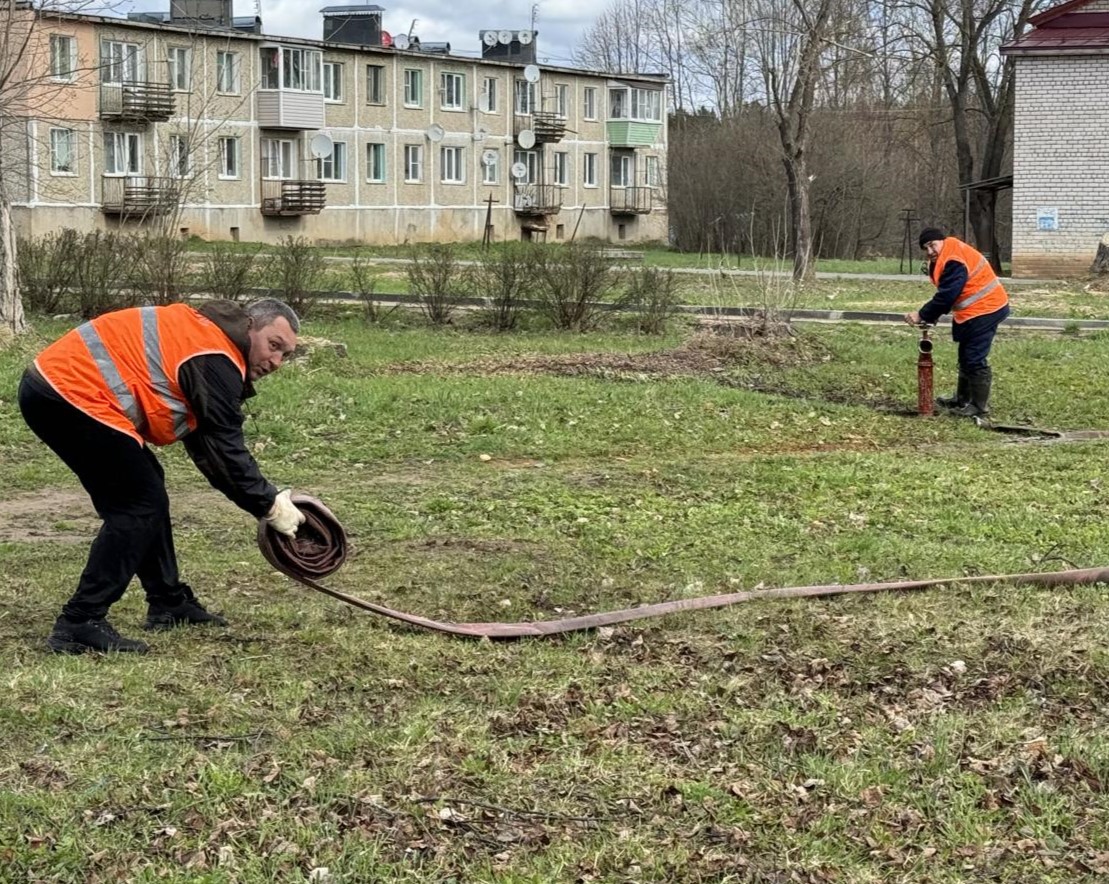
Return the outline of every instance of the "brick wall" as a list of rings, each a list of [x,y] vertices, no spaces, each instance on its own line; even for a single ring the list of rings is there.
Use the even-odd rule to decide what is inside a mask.
[[[1103,100],[1109,89],[1109,56],[1017,57],[1016,84],[1012,260],[1014,276],[1072,276],[1087,273],[1101,236],[1109,231],[1109,105]],[[1057,230],[1041,230],[1041,220],[1053,210],[1057,217]],[[1099,0],[1094,4],[1109,9],[1109,0]]]

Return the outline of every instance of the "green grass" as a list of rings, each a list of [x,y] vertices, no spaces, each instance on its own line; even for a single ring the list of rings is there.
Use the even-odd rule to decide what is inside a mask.
[[[13,392],[25,361],[64,325],[39,321],[35,335],[0,356],[0,563],[0,650],[6,662],[0,718],[0,881],[300,881],[326,866],[333,881],[1012,881],[1075,881],[1109,868],[1109,761],[1105,586],[1050,590],[995,585],[909,594],[754,604],[550,640],[491,645],[419,634],[353,611],[275,576],[253,548],[251,521],[209,489],[178,448],[164,451],[184,574],[231,628],[157,634],[143,659],[47,657],[40,644],[81,568],[96,521],[74,480],[20,422]],[[1051,569],[1109,562],[1109,466],[1102,444],[1017,445],[960,421],[904,418],[863,404],[915,401],[915,335],[909,328],[817,327],[785,347],[741,346],[723,372],[652,376],[650,354],[680,345],[683,331],[657,341],[610,330],[574,337],[535,330],[500,336],[318,318],[305,331],[346,343],[349,356],[317,355],[266,379],[249,405],[248,436],[267,475],[323,497],[350,529],[353,556],[328,583],[368,599],[443,619],[540,619],[739,588]],[[1108,430],[1109,337],[1005,332],[995,346],[998,419]],[[112,616],[131,635],[144,614],[140,590],[133,586]],[[935,350],[939,388],[953,380],[953,345],[942,340]],[[777,386],[791,396],[759,394],[750,386]],[[591,354],[566,375],[567,356]]]

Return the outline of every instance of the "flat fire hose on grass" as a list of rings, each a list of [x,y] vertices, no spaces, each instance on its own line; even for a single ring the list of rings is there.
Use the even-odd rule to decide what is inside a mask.
[[[962,585],[1004,583],[1014,586],[1072,586],[1109,582],[1109,567],[1026,574],[942,578],[882,583],[788,587],[675,600],[621,610],[553,620],[512,623],[499,622],[461,623],[438,621],[385,607],[322,585],[318,580],[337,571],[347,557],[347,536],[338,520],[322,502],[308,495],[294,494],[292,500],[308,519],[293,540],[277,533],[264,522],[259,522],[258,543],[262,554],[273,567],[298,583],[360,609],[430,631],[470,638],[509,639],[547,636],[590,629],[681,612],[719,608],[752,601],[818,597],[862,593],[921,590],[943,585]]]

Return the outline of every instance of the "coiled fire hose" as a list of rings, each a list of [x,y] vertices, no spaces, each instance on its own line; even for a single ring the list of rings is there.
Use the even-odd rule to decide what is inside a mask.
[[[347,557],[347,535],[336,517],[321,501],[305,494],[294,494],[291,499],[307,518],[295,538],[291,539],[275,531],[264,522],[259,523],[258,544],[263,555],[273,567],[298,583],[360,609],[430,631],[471,638],[507,639],[547,636],[590,629],[680,612],[718,608],[747,602],[774,599],[818,597],[862,593],[921,590],[938,586],[1004,583],[1013,586],[1072,586],[1109,582],[1109,568],[1076,569],[1054,572],[944,578],[878,583],[789,587],[674,600],[621,610],[553,620],[512,623],[499,622],[465,623],[438,621],[385,607],[322,585],[318,580],[337,571]]]

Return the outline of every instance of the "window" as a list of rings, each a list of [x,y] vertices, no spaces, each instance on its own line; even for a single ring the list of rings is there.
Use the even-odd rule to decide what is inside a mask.
[[[280,71],[280,50],[276,47],[265,47],[260,49],[260,89],[277,89],[281,88]]]
[[[585,153],[583,156],[583,185],[589,187],[597,187],[597,153]]]
[[[385,104],[385,67],[382,65],[375,65],[371,64],[367,66],[367,79],[366,88],[367,102],[371,104]]]
[[[385,144],[381,143],[371,143],[367,145],[367,180],[371,182],[381,183],[385,182],[386,168],[385,162],[386,158]]]
[[[449,110],[462,110],[464,106],[464,77],[461,73],[441,73],[441,82],[440,86],[441,96],[441,108]]]
[[[53,34],[50,37],[50,74],[53,79],[67,81],[73,81],[75,77],[76,61],[76,41],[72,36]]]
[[[238,137],[220,137],[218,142],[219,146],[219,178],[237,179],[240,175],[239,169],[240,165],[240,145]]]
[[[520,163],[524,165],[526,169],[526,173],[523,179],[516,179],[517,184],[535,184],[538,180],[538,155],[536,151],[532,150],[514,150],[514,163]]]
[[[179,135],[169,135],[168,173],[171,177],[180,178],[188,177],[190,171],[190,150],[187,137]]]
[[[328,63],[323,63],[323,89],[325,101],[338,102],[343,102],[343,65],[339,63]]]
[[[102,82],[110,84],[132,83],[138,82],[139,52],[139,45],[112,41],[102,41],[101,49]]]
[[[75,150],[76,144],[75,133],[72,129],[64,128],[50,128],[50,152],[51,172],[55,174],[76,174],[76,157]]]
[[[317,51],[284,47],[265,47],[260,49],[261,89],[280,89],[314,92],[318,93],[322,91],[322,53]]]
[[[659,157],[655,156],[646,156],[646,162],[645,173],[647,186],[656,187],[661,186],[661,178]]]
[[[109,175],[140,175],[142,168],[140,138],[139,133],[116,132],[106,132],[104,136],[104,163],[105,173]]]
[[[346,155],[347,145],[343,142],[334,142],[329,156],[317,160],[317,176],[320,180],[331,181],[346,181]]]
[[[597,120],[597,108],[596,103],[597,91],[596,87],[585,87],[583,93],[583,117],[588,120]]]
[[[610,90],[610,119],[628,119],[651,122],[662,121],[662,92],[657,90],[625,88]]]
[[[492,113],[497,112],[498,98],[498,82],[496,78],[491,77],[487,77],[483,79],[482,98],[482,110]]]
[[[441,180],[445,183],[464,183],[463,158],[463,147],[451,147],[443,146],[441,150]]]
[[[406,183],[419,183],[422,179],[423,149],[421,145],[405,145],[404,150],[405,172],[405,179]]]
[[[405,69],[404,74],[404,105],[407,107],[422,107],[423,101],[423,94],[422,71],[415,69]]]
[[[293,171],[296,165],[296,153],[295,144],[292,140],[282,139],[264,138],[261,143],[262,149],[262,177],[270,179],[290,179],[294,177]]]
[[[535,84],[530,83],[523,79],[516,79],[514,86],[514,107],[516,115],[527,115],[533,113],[536,103],[536,95]]]
[[[169,47],[167,60],[170,86],[176,91],[189,91],[191,74],[190,69],[190,50],[186,47]]]
[[[614,152],[611,157],[610,184],[616,187],[631,187],[634,183],[634,158],[632,154]]]
[[[217,51],[216,59],[217,77],[217,91],[223,93],[238,94],[240,90],[239,72],[240,68],[239,54],[234,52]]]
[[[567,84],[556,84],[555,89],[555,113],[559,116],[566,118],[569,112],[569,88]]]
[[[554,183],[561,186],[568,186],[569,182],[569,154],[566,152],[555,152],[554,157]]]
[[[495,184],[499,183],[500,154],[500,149],[490,148],[482,152],[483,178],[483,184]]]

